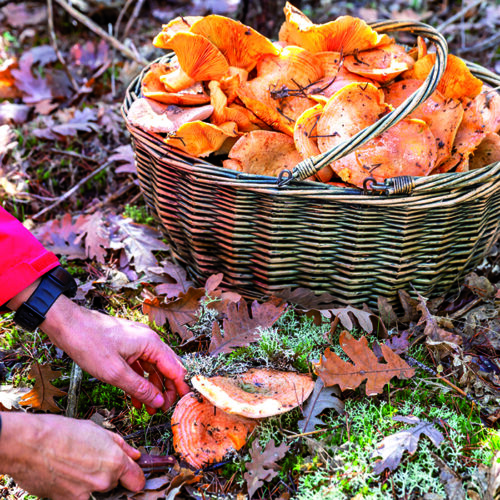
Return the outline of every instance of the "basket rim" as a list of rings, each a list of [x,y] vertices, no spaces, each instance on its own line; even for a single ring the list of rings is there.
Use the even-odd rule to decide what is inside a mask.
[[[386,179],[384,183],[384,189],[372,190],[353,187],[342,187],[305,180],[291,179],[291,183],[278,186],[279,178],[272,176],[239,172],[216,165],[201,158],[195,157],[163,142],[163,137],[158,134],[141,129],[129,122],[127,112],[132,102],[140,97],[140,85],[144,75],[154,63],[168,62],[175,53],[169,52],[146,65],[136,77],[132,79],[126,90],[125,97],[120,108],[122,116],[131,135],[160,158],[167,158],[188,166],[190,170],[204,173],[223,185],[232,185],[274,194],[279,196],[291,191],[296,196],[321,197],[325,200],[348,196],[350,201],[370,199],[372,203],[377,199],[389,197],[394,200],[395,196],[402,201],[406,198],[411,199],[416,195],[428,192],[469,188],[475,185],[500,180],[500,161],[471,171],[437,174],[420,177],[403,176]],[[488,83],[500,85],[500,76],[476,63],[465,60],[467,66],[475,76]],[[403,22],[398,22],[397,26],[391,21],[379,21],[371,24],[375,29],[384,27],[384,31],[397,31]],[[408,21],[406,24],[411,27],[425,24]],[[484,191],[480,185],[479,191]]]

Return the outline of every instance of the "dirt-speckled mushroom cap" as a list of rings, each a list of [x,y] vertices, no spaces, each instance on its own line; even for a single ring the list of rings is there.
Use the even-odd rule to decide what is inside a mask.
[[[241,449],[246,443],[248,437],[257,424],[255,421],[235,415],[231,415],[215,407],[208,401],[201,397],[197,397],[191,391],[178,401],[172,416],[171,423],[174,449],[180,454],[183,459],[195,468],[200,468],[208,464],[221,461],[228,451]]]
[[[314,388],[314,382],[310,375],[291,372],[283,372],[270,369],[252,369],[245,373],[232,377],[217,376],[209,378],[198,375],[191,380],[193,387],[197,390],[215,406],[228,413],[256,419],[272,416],[287,412],[300,405],[308,398]]]

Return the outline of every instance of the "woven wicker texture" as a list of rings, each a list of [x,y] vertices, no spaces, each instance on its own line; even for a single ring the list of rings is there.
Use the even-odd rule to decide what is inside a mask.
[[[165,145],[161,137],[127,124],[133,138],[140,184],[147,203],[165,231],[175,257],[186,266],[192,277],[202,284],[210,274],[224,272],[224,284],[249,297],[261,296],[286,287],[307,287],[318,293],[329,292],[340,302],[359,306],[365,303],[374,306],[380,294],[396,304],[398,289],[417,290],[427,297],[440,295],[458,285],[464,274],[475,268],[500,235],[500,163],[469,172],[417,178],[402,177],[389,180],[369,193],[313,182],[291,180],[301,178],[355,149],[408,114],[432,93],[443,72],[447,53],[446,44],[440,34],[423,24],[384,22],[373,26],[379,31],[408,31],[425,36],[436,45],[437,61],[433,70],[418,92],[390,114],[333,151],[300,164],[282,178],[282,187],[278,186],[276,178],[239,173],[184,154]],[[143,72],[130,84],[122,110],[125,119],[130,105],[139,95]],[[500,85],[500,77],[470,62],[473,74],[493,85]]]

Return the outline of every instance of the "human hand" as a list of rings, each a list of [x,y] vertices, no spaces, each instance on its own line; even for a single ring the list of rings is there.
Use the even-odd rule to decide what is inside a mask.
[[[41,326],[42,330],[83,369],[100,380],[120,388],[132,396],[132,402],[138,408],[143,402],[150,413],[154,413],[156,408],[168,409],[178,398],[191,390],[184,380],[186,371],[176,354],[146,325],[107,315],[79,306],[64,296],[60,296],[48,312],[46,319]],[[143,374],[149,375],[147,380]]]
[[[87,500],[92,492],[112,489],[120,483],[131,491],[139,491],[144,488],[145,480],[142,470],[134,461],[140,457],[140,452],[126,443],[121,437],[102,428],[90,421],[70,419],[61,416],[33,414],[18,412],[2,412],[2,431],[0,437],[0,472],[12,476],[18,484],[29,492],[40,497],[48,497],[54,500]]]

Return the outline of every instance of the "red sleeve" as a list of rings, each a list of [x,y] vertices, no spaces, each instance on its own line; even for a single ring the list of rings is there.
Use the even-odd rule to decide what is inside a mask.
[[[25,288],[51,269],[59,265],[59,261],[55,255],[44,248],[32,234],[16,219],[0,207],[0,307]]]

